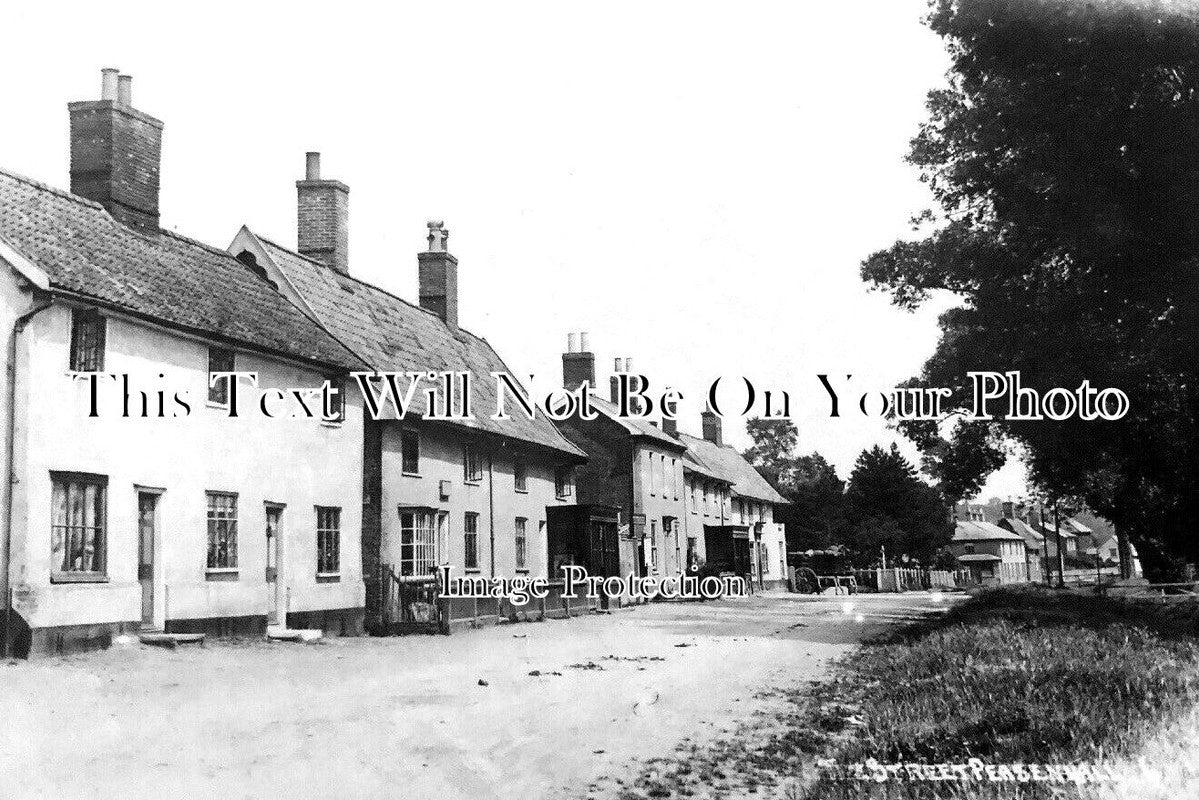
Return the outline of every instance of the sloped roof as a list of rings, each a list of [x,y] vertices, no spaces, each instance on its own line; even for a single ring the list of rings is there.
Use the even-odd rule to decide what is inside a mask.
[[[567,440],[542,413],[532,420],[509,403],[510,420],[491,420],[497,396],[493,372],[511,372],[487,341],[460,328],[454,331],[438,316],[353,276],[343,274],[247,230],[256,239],[322,325],[366,362],[369,368],[380,371],[464,371],[472,374],[475,418],[446,423],[528,442],[578,456],[586,455]],[[420,416],[426,412],[424,391],[417,391],[408,412]]]
[[[1022,520],[1015,518],[1002,518],[997,525],[1008,529],[1022,537],[1028,547],[1039,549],[1043,547],[1044,543],[1044,536]]]
[[[728,445],[717,445],[711,441],[680,432],[678,440],[685,444],[692,457],[708,467],[717,476],[732,483],[733,490],[736,494],[756,500],[777,504],[788,503],[736,449]]]
[[[1013,532],[994,524],[986,522],[968,521],[958,520],[955,525],[955,531],[952,540],[956,542],[971,541],[985,541],[1004,540],[1024,542],[1024,538]]]
[[[1071,517],[1062,521],[1062,526],[1068,528],[1073,533],[1080,535],[1089,535],[1093,532],[1091,528],[1084,524],[1075,517]]]
[[[0,169],[0,236],[49,276],[51,290],[65,292],[163,324],[218,340],[346,370],[362,369],[361,361],[277,291],[228,253],[168,231],[140,233],[115,221],[101,205],[24,177]]]
[[[596,410],[625,428],[631,435],[645,437],[670,446],[674,448],[682,449],[686,446],[646,419],[635,417],[620,417],[617,405],[601,397],[593,391],[591,395],[591,404]]]

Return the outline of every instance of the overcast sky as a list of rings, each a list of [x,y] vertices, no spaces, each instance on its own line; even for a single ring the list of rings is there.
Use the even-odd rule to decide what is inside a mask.
[[[898,440],[913,459],[917,452],[879,421],[854,415],[832,420],[817,373],[853,374],[857,391],[886,389],[916,373],[936,344],[939,306],[914,314],[897,310],[858,280],[858,262],[871,252],[909,234],[908,217],[929,204],[928,194],[902,158],[921,119],[926,90],[941,83],[948,63],[939,40],[920,24],[927,0],[863,0],[853,3],[495,3],[271,3],[133,4],[7,4],[0,14],[0,72],[7,110],[0,128],[0,166],[60,186],[68,186],[67,101],[99,98],[99,68],[112,65],[133,76],[133,105],[166,121],[161,201],[163,226],[224,247],[243,223],[289,246],[295,243],[295,180],[302,177],[305,150],[322,151],[324,174],[351,186],[351,273],[416,301],[416,252],[425,247],[426,219],[445,219],[460,266],[461,324],[492,341],[514,372],[556,385],[567,332],[588,331],[605,388],[613,357],[628,356],[657,385],[681,388],[682,428],[699,432],[700,397],[714,377],[747,375],[761,389],[790,390],[802,452],[820,451],[846,476],[862,447]],[[1020,493],[1022,472],[1014,463],[993,478],[983,495]],[[738,445],[748,444],[740,419],[726,420],[726,436]]]

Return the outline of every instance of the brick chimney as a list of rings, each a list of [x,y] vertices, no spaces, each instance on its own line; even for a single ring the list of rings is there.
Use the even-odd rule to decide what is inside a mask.
[[[614,404],[618,404],[619,400],[618,379],[616,374],[625,371],[624,363],[624,359],[616,358],[614,361],[613,375],[610,376],[610,401]]]
[[[428,250],[418,254],[419,278],[419,303],[421,307],[435,313],[453,329],[458,328],[458,284],[457,259],[448,252],[448,241],[449,231],[441,220],[428,221]]]
[[[710,410],[704,410],[701,415],[703,438],[719,446],[723,446],[722,425],[722,419]]]
[[[1014,519],[1014,504],[1012,500],[1002,501],[1002,518],[1007,519]]]
[[[304,179],[296,182],[297,194],[297,249],[301,254],[327,265],[340,273],[348,273],[348,201],[349,187],[340,181],[321,178],[321,161],[319,152],[307,152],[306,157],[306,174]]]
[[[572,390],[577,388],[586,381],[594,390],[595,386],[595,356],[589,349],[588,334],[582,331],[578,336],[578,345],[576,349],[576,335],[572,333],[568,334],[567,351],[562,354],[563,382],[564,389]]]
[[[102,71],[101,99],[97,101],[77,101],[68,104],[70,120],[70,181],[72,193],[99,203],[117,220],[126,226],[156,233],[159,229],[159,204],[161,149],[163,122],[131,107],[131,76],[118,74],[117,69],[107,68]]]
[[[678,428],[677,419],[667,416],[665,413],[668,409],[671,415],[676,414],[676,403],[674,399],[669,399],[664,401],[664,406],[661,427],[662,431],[673,437],[677,438],[678,432]],[[669,386],[667,389],[669,393]]]

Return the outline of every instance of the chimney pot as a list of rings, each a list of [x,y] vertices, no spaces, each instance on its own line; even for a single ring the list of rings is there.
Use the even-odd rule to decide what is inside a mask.
[[[443,253],[448,253],[448,240],[449,232],[445,225],[444,221],[438,220],[430,220],[427,224],[429,231],[427,238],[428,242],[428,252]]]
[[[101,70],[102,77],[101,100],[110,101],[116,101],[118,94],[118,78],[119,70],[115,68],[105,68]]]
[[[589,352],[588,332],[581,332],[579,335],[579,342],[580,352]]]
[[[568,333],[567,346],[567,353],[575,353],[575,333]]]
[[[623,371],[623,366],[621,357],[614,359],[614,372],[619,372]]]
[[[118,104],[127,107],[132,107],[131,93],[132,91],[132,77],[129,75],[118,75],[117,100]]]
[[[321,157],[319,152],[310,151],[306,153],[306,180],[313,181],[320,180],[320,171]]]

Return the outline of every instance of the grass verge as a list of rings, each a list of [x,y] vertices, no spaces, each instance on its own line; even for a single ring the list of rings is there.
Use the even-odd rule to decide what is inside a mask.
[[[658,797],[915,798],[973,798],[1146,797],[1127,783],[1088,783],[1096,773],[1079,768],[1079,764],[1114,764],[1123,768],[1142,755],[1171,751],[1148,746],[1161,731],[1199,709],[1199,608],[1161,606],[1086,595],[1058,594],[1036,589],[1000,590],[979,594],[939,618],[914,625],[864,646],[842,662],[833,681],[789,692],[784,710],[766,720],[755,720],[714,746],[682,749],[674,763],[651,764],[621,797]]]

